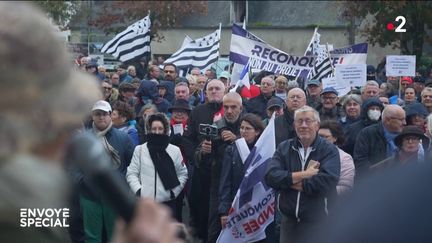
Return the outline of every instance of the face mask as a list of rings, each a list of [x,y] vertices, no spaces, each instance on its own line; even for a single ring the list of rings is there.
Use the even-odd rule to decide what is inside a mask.
[[[377,121],[380,117],[381,115],[381,111],[377,110],[368,110],[367,114],[368,114],[369,119],[373,121]]]

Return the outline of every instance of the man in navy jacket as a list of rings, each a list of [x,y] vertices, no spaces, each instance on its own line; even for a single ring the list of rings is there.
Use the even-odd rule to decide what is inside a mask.
[[[279,144],[275,153],[268,166],[265,178],[267,184],[280,192],[279,203],[279,208],[282,214],[280,242],[302,242],[303,237],[308,234],[313,234],[319,220],[324,218],[328,214],[327,207],[327,199],[335,190],[336,185],[339,179],[340,169],[340,158],[336,147],[317,135],[320,124],[319,113],[311,107],[304,106],[294,112],[294,124],[297,137],[285,141]]]

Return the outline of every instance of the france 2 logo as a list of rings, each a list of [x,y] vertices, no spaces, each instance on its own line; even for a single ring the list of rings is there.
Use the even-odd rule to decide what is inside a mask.
[[[388,23],[387,25],[387,29],[389,30],[393,30],[397,33],[402,33],[407,31],[405,30],[407,29],[403,28],[406,23],[406,18],[403,16],[397,16],[394,22],[398,22],[400,24],[396,27],[393,22]]]

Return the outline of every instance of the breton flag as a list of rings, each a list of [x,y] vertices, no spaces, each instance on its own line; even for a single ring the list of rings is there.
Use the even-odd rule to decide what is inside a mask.
[[[331,62],[331,58],[328,50],[327,49],[328,46],[320,44],[320,39],[321,35],[317,32],[319,27],[316,27],[314,33],[310,42],[305,52],[305,56],[316,56],[314,67],[309,73],[308,77],[311,79],[320,79],[328,76],[333,73],[333,68]]]
[[[144,18],[127,27],[127,29],[116,35],[113,39],[108,42],[102,47],[101,52],[104,53],[110,54],[120,61],[125,62],[150,52],[150,30],[151,24],[150,17],[149,15]]]
[[[321,35],[316,31],[318,31],[318,27],[316,27],[314,33],[308,46],[305,51],[304,56],[312,56],[317,55],[316,51],[317,51],[318,46],[320,43],[320,37]]]
[[[318,46],[320,42],[320,37],[321,35],[316,31],[318,31],[318,27],[316,27],[314,31],[313,35],[304,53],[304,56],[315,56],[318,54],[314,52],[314,50],[316,51]],[[301,78],[306,79],[310,76],[311,70],[303,70],[299,72],[296,77],[296,82],[300,76]],[[306,89],[306,87],[307,83],[304,83]]]
[[[316,50],[317,54],[314,67],[309,74],[310,74],[310,79],[321,79],[329,76],[333,73],[333,69],[331,57],[330,58],[329,52],[326,45],[317,45],[317,49]]]
[[[191,42],[193,41],[193,39],[187,35],[185,33],[185,37],[182,44],[181,48],[185,47],[187,45]]]
[[[244,164],[246,172],[234,199],[228,215],[226,226],[221,232],[218,238],[217,243],[255,242],[266,238],[265,229],[274,219],[275,207],[275,197],[274,190],[265,184],[264,179],[267,165],[270,161],[276,149],[275,138],[275,128],[274,123],[275,115],[273,115],[264,131],[250,152]],[[241,155],[245,152],[239,150]]]
[[[219,29],[212,33],[208,35],[198,39],[193,40],[188,43],[184,40],[183,46],[163,63],[172,63],[176,65],[179,69],[186,69],[190,68],[197,67],[202,70],[206,69],[211,65],[218,59],[219,55],[219,49],[221,30],[220,26]]]

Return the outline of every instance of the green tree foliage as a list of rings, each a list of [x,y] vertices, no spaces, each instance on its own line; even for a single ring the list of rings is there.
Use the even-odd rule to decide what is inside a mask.
[[[49,17],[53,19],[54,23],[58,25],[60,29],[65,30],[63,29],[68,29],[68,25],[70,21],[76,14],[79,10],[81,5],[79,1],[51,1],[45,0],[43,1],[35,1],[34,3],[38,6],[45,12],[46,12]]]
[[[419,62],[423,53],[423,44],[427,42],[431,42],[431,37],[426,30],[432,27],[432,1],[409,1],[403,0],[401,1],[347,1],[342,3],[344,11],[343,16],[348,19],[354,18],[358,20],[364,20],[369,15],[374,15],[374,20],[365,25],[360,31],[361,35],[367,38],[368,42],[374,45],[377,44],[382,47],[390,45],[394,48],[400,48],[402,54],[407,55],[416,55]],[[404,26],[406,33],[397,33],[387,29],[387,24],[392,23],[397,27],[401,22],[395,22],[396,16],[403,16],[407,19]]]

